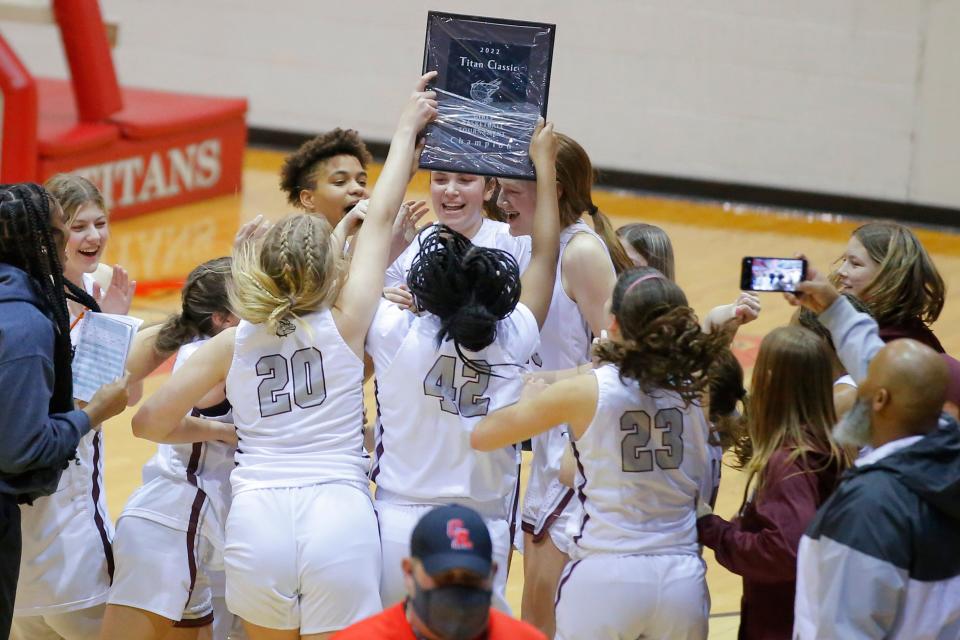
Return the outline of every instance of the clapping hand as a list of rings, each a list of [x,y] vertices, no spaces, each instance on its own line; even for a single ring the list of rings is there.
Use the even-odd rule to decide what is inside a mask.
[[[114,314],[125,315],[129,312],[136,289],[136,281],[130,280],[127,271],[119,265],[114,265],[110,284],[105,293],[98,283],[94,281],[92,295],[99,305],[102,312]]]

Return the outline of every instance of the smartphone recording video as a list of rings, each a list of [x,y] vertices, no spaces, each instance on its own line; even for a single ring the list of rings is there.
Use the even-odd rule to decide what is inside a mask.
[[[805,279],[807,266],[805,260],[801,259],[788,258],[744,257],[742,264],[740,289],[758,292],[795,292],[797,284]]]

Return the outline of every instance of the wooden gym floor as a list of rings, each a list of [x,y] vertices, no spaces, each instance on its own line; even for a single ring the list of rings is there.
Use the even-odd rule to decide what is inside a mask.
[[[733,301],[737,295],[740,259],[745,255],[788,256],[804,251],[814,265],[825,269],[840,255],[857,221],[827,215],[752,209],[747,207],[657,198],[629,192],[596,191],[594,201],[618,225],[640,221],[661,225],[671,237],[676,254],[677,280],[700,315],[717,305]],[[112,222],[106,262],[126,267],[133,278],[143,282],[182,279],[197,263],[230,253],[236,227],[261,213],[274,220],[291,211],[277,185],[283,153],[251,149],[246,152],[243,193],[130,219]],[[135,407],[105,424],[107,494],[111,515],[116,519],[130,493],[140,484],[140,468],[153,452],[156,445],[132,437],[129,426]],[[710,638],[736,638],[739,614],[740,580],[715,563],[711,551],[705,549],[712,606]],[[787,323],[792,311],[780,295],[764,295],[762,318],[742,329],[734,346],[749,375],[761,338],[772,328]],[[960,287],[960,238],[952,232],[917,230],[925,246],[932,254],[951,292]],[[178,308],[179,292],[140,291],[135,299],[132,313],[153,324]],[[960,355],[960,307],[952,293],[935,329],[948,352]],[[742,498],[744,478],[742,473],[725,467],[716,513],[728,518],[734,515]],[[518,615],[522,582],[522,561],[513,561],[508,596]],[[428,200],[428,176],[422,171],[411,184],[410,196]],[[169,374],[160,371],[145,382],[145,396],[153,392]],[[374,179],[379,167],[372,168]]]

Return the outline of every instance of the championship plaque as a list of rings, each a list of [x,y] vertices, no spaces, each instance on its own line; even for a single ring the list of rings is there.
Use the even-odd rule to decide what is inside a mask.
[[[529,144],[538,118],[546,117],[555,30],[555,25],[432,12],[428,13],[423,71],[438,71],[431,88],[437,92],[438,118],[425,129],[426,145],[420,160],[420,167],[425,169],[527,179],[534,179],[534,170],[529,157]]]

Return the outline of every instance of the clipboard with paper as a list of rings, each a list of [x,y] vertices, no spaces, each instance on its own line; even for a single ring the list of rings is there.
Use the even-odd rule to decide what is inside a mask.
[[[87,311],[78,327],[72,369],[74,397],[88,403],[96,391],[103,385],[111,382],[124,375],[126,361],[135,336],[143,320],[129,316],[91,312]]]

